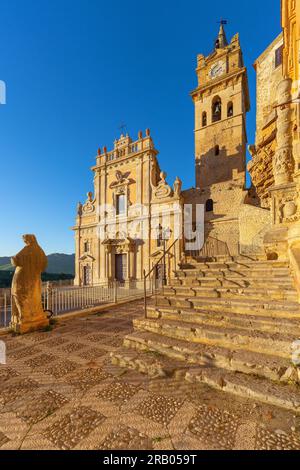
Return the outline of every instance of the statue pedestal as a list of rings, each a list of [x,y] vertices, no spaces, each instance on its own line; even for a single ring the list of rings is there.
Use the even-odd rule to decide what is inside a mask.
[[[48,327],[50,323],[48,318],[47,318],[46,314],[42,314],[41,316],[35,317],[31,320],[30,319],[17,322],[11,322],[10,324],[10,328],[16,333],[20,334],[24,334],[43,329]]]
[[[264,238],[264,247],[267,259],[271,260],[275,260],[277,259],[283,261],[288,261],[288,231],[287,227],[278,227],[274,226],[271,230],[267,232]]]

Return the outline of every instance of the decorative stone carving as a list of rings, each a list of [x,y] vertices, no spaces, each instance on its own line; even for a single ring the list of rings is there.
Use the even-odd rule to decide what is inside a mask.
[[[157,185],[154,189],[154,198],[158,199],[162,199],[167,198],[173,195],[173,192],[171,187],[167,184],[166,179],[167,174],[165,172],[161,172],[160,175],[160,180]]]
[[[125,180],[125,179],[121,171],[116,171],[115,175],[116,177],[117,182],[120,184],[124,182]]]
[[[116,204],[116,196],[119,195],[124,195],[126,196],[127,204],[127,208],[129,208],[132,204],[131,200],[130,199],[130,185],[134,183],[135,182],[133,179],[129,178],[130,172],[124,173],[120,172],[122,171],[117,170],[115,173],[115,178],[117,179],[110,184],[110,189],[113,189],[113,195],[112,193],[114,207]]]
[[[288,201],[283,208],[283,214],[285,219],[288,219],[295,215],[297,211],[297,207],[294,201]]]
[[[82,207],[82,212],[84,215],[87,214],[92,213],[95,211],[95,207],[94,202],[95,204],[95,199],[93,199],[93,194],[92,192],[88,192],[87,195],[87,199],[85,203]]]
[[[294,222],[300,220],[300,214],[299,210],[300,208],[297,202],[299,196],[296,190],[295,185],[291,187],[283,187],[281,191],[275,191],[273,195],[273,200],[274,222],[276,224],[289,223]]]
[[[290,146],[285,146],[287,147],[282,147],[277,150],[274,157],[273,162],[273,168],[275,179],[276,185],[280,185],[285,184],[291,181],[291,176],[293,168],[292,159],[292,150]]]
[[[43,310],[41,292],[42,294],[41,274],[47,268],[47,258],[44,252],[38,244],[35,235],[24,235],[23,239],[26,245],[17,255],[12,258],[11,262],[16,268],[12,284],[12,311],[11,328],[16,332],[22,334],[49,326],[49,321],[46,314]]]
[[[270,133],[267,142],[263,141],[256,146],[251,144],[248,148],[253,160],[248,162],[248,170],[251,176],[251,179],[256,191],[261,207],[266,208],[270,208],[270,188],[274,185],[273,166],[273,159],[275,147],[275,134]]]
[[[110,185],[110,187],[111,189],[119,186],[125,186],[134,183],[134,180],[129,178],[130,173],[122,173],[121,171],[117,170],[115,173],[115,181],[113,181]]]
[[[292,153],[291,112],[290,106],[291,96],[291,79],[285,79],[279,83],[277,90],[278,113],[277,124],[277,149],[273,161],[273,167],[275,182],[276,185],[282,185],[290,182],[294,167],[294,163]]]

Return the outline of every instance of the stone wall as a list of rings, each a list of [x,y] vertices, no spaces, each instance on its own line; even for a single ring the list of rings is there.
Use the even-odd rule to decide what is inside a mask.
[[[283,46],[283,36],[282,32],[255,62],[254,67],[256,71],[257,85],[257,93],[256,104],[257,108],[256,121],[257,124],[256,129],[256,144],[260,143],[265,137],[265,127],[271,119],[276,117],[274,111],[273,107],[276,102],[276,97],[277,87],[282,78],[282,68],[281,63],[276,67],[275,58],[276,50]]]
[[[241,209],[239,215],[240,246],[240,252],[243,254],[248,254],[263,255],[264,253],[263,241],[265,235],[271,226],[271,212],[267,209],[244,204]]]
[[[282,68],[281,64],[276,63],[276,53],[283,45],[283,36],[281,33],[257,60],[254,65],[257,76],[257,107],[256,130],[256,140],[255,145],[249,147],[252,159],[247,166],[257,193],[261,207],[270,208],[271,203],[269,190],[274,184],[274,180],[272,164],[276,148],[277,122],[277,110],[276,106],[277,102],[277,88],[282,79]]]
[[[233,181],[215,184],[208,188],[202,189],[194,189],[183,192],[184,204],[203,204],[205,208],[208,199],[212,199],[213,203],[213,211],[205,211],[205,236],[214,238],[222,242],[226,243],[231,255],[237,255],[239,252],[240,237],[239,230],[239,216],[240,212],[244,206],[244,201],[248,194],[246,190],[237,182]]]

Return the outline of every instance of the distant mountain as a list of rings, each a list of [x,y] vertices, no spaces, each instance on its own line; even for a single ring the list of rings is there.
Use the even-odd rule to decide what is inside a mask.
[[[0,267],[1,265],[10,264],[10,261],[11,257],[0,257]]]
[[[57,254],[52,254],[47,256],[48,260],[48,266],[46,272],[52,274],[62,274],[60,273],[75,275],[75,254],[69,255],[55,253]],[[0,271],[13,271],[14,267],[10,263],[10,257],[0,257]]]
[[[74,275],[75,273],[75,254],[69,255],[55,253],[57,254],[54,254],[48,255],[48,266],[46,272],[48,273],[57,274],[61,273]]]

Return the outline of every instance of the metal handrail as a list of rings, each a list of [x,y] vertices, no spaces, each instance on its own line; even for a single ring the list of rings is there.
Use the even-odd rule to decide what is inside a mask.
[[[154,271],[161,263],[161,261],[164,261],[164,267],[165,265],[165,261],[166,255],[168,255],[173,247],[175,247],[176,243],[180,240],[176,239],[170,246],[167,250],[164,250],[164,252],[161,258],[155,263],[150,271],[146,274],[146,270],[144,269],[143,273],[144,279],[144,308],[145,318],[147,314],[147,280]],[[176,265],[176,254],[175,256],[175,267]],[[165,271],[163,274],[165,279]]]
[[[223,241],[209,235],[206,239],[204,244],[200,250],[185,250],[185,256],[199,257],[208,258],[221,255],[230,256],[230,251],[226,242]]]

